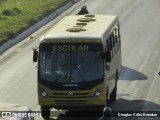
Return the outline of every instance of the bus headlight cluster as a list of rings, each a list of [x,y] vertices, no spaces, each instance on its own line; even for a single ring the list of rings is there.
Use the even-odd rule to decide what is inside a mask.
[[[40,93],[42,97],[48,97],[48,95],[46,91],[45,90],[40,88]]]
[[[94,97],[99,97],[101,94],[102,90],[97,88],[93,96]]]

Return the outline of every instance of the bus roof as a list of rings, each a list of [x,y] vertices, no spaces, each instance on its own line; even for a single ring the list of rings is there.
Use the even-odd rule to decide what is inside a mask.
[[[67,16],[65,17],[48,31],[42,38],[41,41],[43,43],[68,42],[98,42],[102,43],[101,38],[104,37],[104,34],[108,33],[108,36],[113,27],[117,22],[118,21],[118,17],[117,16],[105,15],[75,15],[73,16]],[[107,36],[106,34],[105,36]]]

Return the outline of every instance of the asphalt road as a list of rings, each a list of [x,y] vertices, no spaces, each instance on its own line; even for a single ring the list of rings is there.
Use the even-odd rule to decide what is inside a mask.
[[[122,47],[122,69],[119,81],[118,82],[118,93],[117,100],[109,105],[114,111],[160,111],[160,76],[157,74],[160,70],[160,36],[159,32],[160,26],[160,16],[159,12],[160,8],[160,0],[87,0],[86,4],[91,14],[103,14],[118,15],[120,20],[121,31]],[[32,48],[37,46],[40,38],[45,32],[65,15],[76,14],[80,4],[76,4],[76,5],[53,21],[43,27],[36,32],[32,34],[33,38],[27,38],[22,42],[13,47],[6,52],[0,55],[0,102],[7,102],[22,105],[30,106],[34,110],[39,110],[37,99],[37,91],[36,74],[37,68],[33,67],[32,60]],[[160,119],[160,118],[142,118],[139,117],[135,118],[119,118],[117,119],[138,120],[156,120]],[[68,113],[62,115],[58,112],[55,113],[61,116],[57,118],[51,118],[61,120],[72,119],[65,117]],[[72,117],[73,120],[77,117]],[[96,119],[98,118],[92,118],[92,120]],[[41,120],[38,117],[37,120]],[[85,119],[91,119],[90,117]]]

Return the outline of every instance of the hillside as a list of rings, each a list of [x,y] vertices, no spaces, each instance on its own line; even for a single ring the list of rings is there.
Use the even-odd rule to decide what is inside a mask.
[[[0,0],[0,45],[1,45],[10,39],[14,38],[16,36],[37,22],[42,19],[46,16],[53,12],[67,2],[71,0]]]

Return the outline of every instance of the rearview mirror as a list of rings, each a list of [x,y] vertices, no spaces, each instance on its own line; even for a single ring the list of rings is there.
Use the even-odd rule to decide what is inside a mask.
[[[106,51],[105,54],[106,63],[107,62],[111,62],[111,56],[110,51]]]
[[[33,62],[37,62],[38,57],[38,53],[37,49],[33,49]]]

